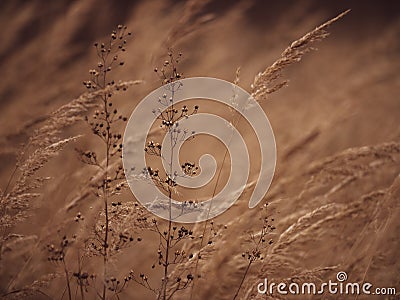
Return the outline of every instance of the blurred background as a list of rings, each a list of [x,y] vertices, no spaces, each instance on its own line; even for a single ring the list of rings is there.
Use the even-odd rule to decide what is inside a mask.
[[[34,129],[54,110],[85,92],[82,82],[89,77],[88,70],[97,64],[93,42],[107,39],[111,31],[119,24],[127,25],[132,34],[124,57],[125,65],[113,74],[116,80],[145,80],[144,84],[132,88],[115,98],[115,104],[128,116],[141,99],[160,84],[153,70],[164,62],[169,48],[184,54],[179,68],[185,77],[205,76],[234,81],[237,67],[241,68],[239,85],[248,91],[256,74],[275,61],[290,43],[329,19],[348,9],[350,13],[329,28],[330,36],[317,45],[318,51],[307,54],[301,62],[288,68],[283,76],[290,80],[289,85],[260,103],[269,118],[276,138],[278,159],[274,180],[265,200],[271,203],[275,221],[277,245],[268,252],[271,258],[254,266],[244,285],[242,299],[257,297],[253,287],[266,276],[273,279],[292,278],[309,270],[337,266],[318,277],[324,279],[335,278],[336,271],[346,271],[353,282],[365,280],[384,287],[395,286],[400,293],[400,263],[398,259],[400,220],[395,218],[399,210],[400,73],[400,5],[398,1],[219,1],[107,1],[99,0],[69,1],[6,1],[0,1],[0,63],[1,69],[0,92],[0,188],[4,188],[15,164],[18,145],[27,141]],[[19,230],[33,239],[14,244],[2,257],[0,276],[2,282],[10,282],[24,265],[24,273],[12,282],[16,288],[37,280],[37,274],[45,274],[49,267],[45,265],[40,244],[52,229],[61,223],[59,210],[75,198],[86,172],[70,146],[43,170],[43,174],[53,177],[34,206],[28,219]],[[228,225],[226,231],[216,244],[216,253],[201,266],[207,277],[199,280],[197,299],[231,299],[246,264],[241,259],[241,253],[247,248],[245,239],[247,230],[256,230],[257,209],[248,210],[245,196],[217,222]],[[149,251],[133,251],[119,260],[121,264],[133,263],[139,268],[148,269],[154,259],[154,243],[147,241],[142,245]],[[299,220],[314,210],[329,204],[335,204],[338,211],[326,211],[311,217],[308,224],[284,246],[280,242],[293,229],[304,226]],[[121,299],[153,299],[147,291],[137,286]],[[83,124],[68,129],[65,135],[88,132]],[[93,200],[86,199],[79,209],[86,213]],[[93,145],[91,140],[85,136],[79,142],[82,147]],[[56,281],[47,289],[56,296],[58,288]],[[73,216],[75,211],[64,214],[65,218]],[[125,195],[128,201],[132,196],[130,192]],[[176,299],[189,299],[183,294]],[[38,253],[32,260],[32,250]],[[8,288],[0,285],[2,293]],[[29,264],[25,264],[27,257],[31,257]]]

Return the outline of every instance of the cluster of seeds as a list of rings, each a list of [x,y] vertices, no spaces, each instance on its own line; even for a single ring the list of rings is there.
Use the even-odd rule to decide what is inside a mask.
[[[189,162],[185,162],[185,163],[181,165],[182,170],[186,175],[191,176],[195,176],[197,173],[199,168],[193,163]]]
[[[147,154],[152,155],[161,156],[161,144],[157,143],[153,141],[149,141],[147,144],[147,145],[144,150]]]
[[[154,68],[154,72],[159,76],[162,81],[163,84],[166,84],[171,83],[180,79],[183,77],[183,74],[177,71],[177,67],[176,66],[180,61],[182,57],[182,53],[179,53],[177,57],[175,57],[171,49],[168,53],[168,59],[164,61],[163,65],[160,70],[158,68]]]

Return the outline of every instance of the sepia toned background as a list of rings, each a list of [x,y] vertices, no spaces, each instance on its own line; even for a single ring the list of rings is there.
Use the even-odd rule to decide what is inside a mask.
[[[85,92],[82,82],[88,78],[88,70],[97,63],[93,42],[106,39],[117,24],[125,24],[133,34],[124,57],[125,65],[113,74],[116,80],[145,80],[144,84],[132,87],[126,92],[115,97],[114,103],[128,116],[141,99],[161,84],[153,69],[163,63],[169,48],[184,55],[179,67],[185,77],[205,76],[234,81],[237,68],[241,68],[239,85],[248,91],[256,74],[275,61],[290,43],[323,22],[348,9],[350,13],[329,28],[330,36],[316,45],[319,50],[308,54],[300,62],[283,72],[290,85],[260,102],[273,128],[277,145],[277,163],[275,176],[265,200],[269,205],[276,229],[272,237],[273,245],[266,250],[265,259],[253,265],[243,287],[241,299],[257,297],[255,288],[265,277],[276,282],[280,280],[325,281],[335,278],[338,271],[346,271],[351,282],[367,281],[381,287],[396,287],[400,293],[400,223],[399,218],[400,172],[400,98],[400,6],[397,1],[279,1],[210,1],[185,20],[188,4],[184,1],[0,1],[0,65],[1,69],[0,88],[0,188],[4,189],[15,164],[17,149],[47,117],[54,110]],[[29,218],[15,229],[26,236],[3,248],[0,264],[0,294],[31,284],[55,267],[46,262],[45,245],[53,237],[68,229],[68,222],[80,211],[89,220],[95,214],[96,198],[87,195],[81,198],[91,171],[76,158],[75,147],[97,147],[84,123],[66,129],[65,136],[84,134],[75,144],[70,145],[40,172],[53,178],[41,190],[42,196],[32,203]],[[258,209],[247,209],[246,192],[230,210],[214,221],[227,227],[214,243],[214,252],[200,264],[203,275],[196,283],[196,299],[232,299],[246,265],[241,254],[248,249],[248,231],[257,231],[260,227]],[[149,268],[156,258],[157,242],[149,233],[140,246],[124,253],[115,263],[115,270],[123,274],[133,268],[150,273],[155,283],[161,278],[161,272]],[[127,290],[121,299],[153,299],[148,291],[137,285]],[[63,282],[54,279],[45,290],[55,298],[59,298]],[[194,147],[199,152],[208,150],[206,141]],[[125,202],[134,198],[129,190],[122,194]],[[184,291],[175,299],[189,299]],[[248,149],[257,147],[249,137]],[[72,209],[66,209],[74,200],[78,204]],[[212,110],[212,104],[204,103],[204,109]],[[356,299],[340,296],[331,299]]]

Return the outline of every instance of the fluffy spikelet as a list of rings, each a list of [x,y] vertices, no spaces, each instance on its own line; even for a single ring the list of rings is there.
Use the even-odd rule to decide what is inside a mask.
[[[68,103],[64,105],[51,114],[51,115],[44,125],[36,131],[31,139],[31,143],[35,145],[40,144],[51,144],[53,141],[63,128],[70,126],[83,119],[88,110],[98,105],[98,100],[101,96],[112,93],[113,94],[119,91],[124,90],[133,85],[142,83],[144,81],[138,80],[126,81],[107,86],[108,87],[91,92],[85,93]]]
[[[126,90],[129,86],[141,83],[141,80],[123,82],[92,92],[85,93],[68,103],[64,105],[51,114],[41,127],[36,130],[26,145],[22,147],[18,154],[16,167],[10,178],[9,183],[5,189],[0,195],[0,228],[2,232],[0,243],[0,249],[7,238],[9,233],[9,229],[25,218],[30,205],[30,201],[41,195],[34,191],[39,188],[50,178],[46,177],[37,176],[38,171],[42,169],[49,160],[54,157],[68,144],[78,139],[80,135],[61,139],[60,135],[64,128],[72,125],[78,121],[83,119],[84,114],[91,108],[95,106],[98,98],[105,94],[115,93],[121,90]]]
[[[19,175],[16,179],[14,184],[11,188],[9,193],[2,195],[0,201],[0,215],[1,217],[0,226],[4,228],[7,227],[11,227],[23,219],[26,215],[26,211],[29,207],[29,201],[41,195],[32,191],[42,186],[45,181],[49,179],[48,177],[37,177],[36,174],[51,158],[55,156],[69,143],[76,140],[80,136],[76,136],[61,140],[47,146],[37,148],[23,161],[19,163],[15,172]]]
[[[303,56],[310,51],[315,50],[312,46],[312,44],[327,37],[329,34],[326,30],[330,25],[340,19],[347,14],[351,10],[347,10],[336,17],[324,23],[294,42],[282,52],[281,57],[270,66],[263,71],[256,75],[253,83],[251,86],[252,96],[258,100],[266,99],[268,95],[278,90],[287,85],[288,81],[284,80],[279,82],[276,81],[282,77],[282,71],[288,66],[300,61]]]

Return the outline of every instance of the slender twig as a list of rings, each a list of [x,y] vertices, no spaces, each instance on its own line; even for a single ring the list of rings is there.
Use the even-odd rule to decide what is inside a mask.
[[[239,285],[233,298],[233,300],[235,300],[239,294],[241,288],[249,271],[251,266],[253,262],[253,260],[249,260],[248,264],[247,265],[244,273],[242,277]]]
[[[68,299],[71,300],[72,298],[71,292],[70,281],[68,270],[66,265],[65,260],[66,259],[62,258],[62,262],[65,275],[66,282],[68,294]]]

